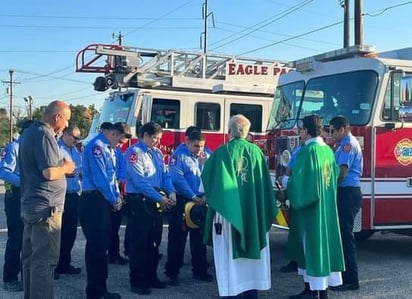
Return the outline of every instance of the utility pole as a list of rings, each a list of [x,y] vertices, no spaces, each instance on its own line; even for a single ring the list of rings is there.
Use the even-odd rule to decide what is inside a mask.
[[[27,101],[29,108],[29,119],[32,120],[32,111],[33,97],[31,96],[26,97],[24,99],[26,103]]]
[[[345,48],[348,47],[349,47],[350,41],[350,12],[349,5],[350,1],[349,0],[345,0],[344,3],[344,39],[343,43]]]
[[[354,14],[355,40],[355,45],[363,45],[363,18],[362,13],[363,15],[363,5],[362,0],[355,0]]]
[[[214,17],[213,12],[208,12],[208,0],[205,0],[202,11],[202,17],[204,20],[204,30],[201,34],[201,39],[200,44],[203,49],[204,54],[208,53],[207,52],[208,36],[208,19],[210,16],[212,17],[213,27],[215,27]],[[203,36],[203,40],[202,42],[202,38]]]
[[[20,82],[13,81],[13,75],[14,71],[13,70],[9,70],[9,77],[10,77],[9,81],[1,81],[4,83],[9,84],[8,90],[9,98],[9,107],[10,105],[9,112],[9,118],[10,116],[9,123],[9,140],[11,143],[13,136],[13,85],[16,84],[20,84]]]
[[[117,43],[121,46],[123,42],[123,37],[125,36],[121,34],[121,33],[120,31],[117,35],[114,33],[112,34],[112,38],[114,38],[119,42]]]
[[[350,41],[350,16],[349,1],[351,0],[339,0],[340,7],[341,6],[344,10],[344,22],[343,41],[343,47],[345,48],[349,47]]]

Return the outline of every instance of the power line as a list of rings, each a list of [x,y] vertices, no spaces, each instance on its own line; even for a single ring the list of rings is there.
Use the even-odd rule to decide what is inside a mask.
[[[212,50],[215,50],[233,42],[243,38],[251,34],[252,33],[257,31],[283,18],[313,1],[314,0],[305,0],[290,8],[289,8],[284,11],[254,25],[249,27],[244,30],[240,31],[239,34],[245,32],[247,33],[244,34],[239,37],[232,39],[218,46],[213,48]],[[219,43],[230,38],[232,36],[230,36],[214,43],[213,44]],[[252,30],[250,32],[246,32],[248,30]],[[253,28],[257,26],[259,27],[255,28]],[[236,34],[232,35],[233,36]]]
[[[90,82],[83,81],[72,79],[67,78],[63,77],[49,76],[48,75],[31,72],[20,70],[16,70],[17,72],[25,74],[40,76],[42,76],[53,79],[68,81],[78,83],[86,84],[90,84]]]
[[[150,20],[158,20],[158,18],[142,17],[118,17],[96,16],[97,17],[89,16],[66,16],[44,15],[22,15],[4,14],[0,14],[0,17],[24,18],[36,18],[57,19],[75,19],[96,20]],[[178,17],[180,18],[162,18],[165,20],[201,20],[201,18],[184,18]]]
[[[140,29],[147,29],[147,26],[151,24],[160,20],[165,19],[165,17],[177,11],[194,1],[195,0],[190,0],[162,15],[144,24],[139,28],[126,33],[126,34],[123,35],[129,35],[135,32]]]
[[[248,54],[264,49],[271,47],[278,44],[284,43],[284,42],[299,38],[319,31],[333,27],[342,23],[344,22],[342,21],[340,21],[335,23],[318,28],[301,34],[293,36],[289,38],[279,41],[260,47],[255,49],[244,52],[238,55],[243,55]]]
[[[9,28],[25,28],[48,29],[77,29],[84,30],[82,29],[103,30],[112,30],[114,26],[82,26],[60,25],[14,25],[16,24],[11,25],[7,25],[1,24],[0,27]],[[140,26],[135,26],[131,27],[119,26],[123,29],[132,30],[136,31],[141,29],[150,30],[182,30],[187,29],[189,30],[198,29],[198,27],[176,26],[148,27],[145,25]],[[148,22],[151,23],[153,22]]]
[[[307,41],[313,42],[326,44],[335,46],[338,44],[323,40],[312,39],[306,38],[302,38],[302,40]],[[264,30],[259,30],[259,32],[267,34],[276,35],[284,37],[291,37],[291,35],[280,33]],[[231,26],[238,28],[246,28],[248,27],[241,26],[234,24],[223,22],[219,22],[219,23]],[[235,33],[236,31],[226,29],[218,27],[214,28],[222,31],[226,31],[231,33]],[[269,39],[255,36],[256,35],[250,35],[250,37],[263,40],[270,41]],[[304,48],[306,47],[301,47]]]
[[[412,1],[408,1],[408,2],[401,3],[396,5],[390,6],[383,9],[374,11],[369,13],[364,13],[363,16],[367,16],[374,17],[381,15],[387,11],[392,9],[407,5],[412,4]],[[380,13],[375,13],[375,12],[379,12]]]

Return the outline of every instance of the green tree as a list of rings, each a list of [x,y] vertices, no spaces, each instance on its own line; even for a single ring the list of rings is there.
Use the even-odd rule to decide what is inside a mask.
[[[71,117],[70,124],[78,126],[80,130],[83,137],[87,136],[94,116],[98,112],[94,105],[89,105],[91,106],[86,107],[82,105],[70,105],[71,113]],[[45,110],[46,106],[42,106],[37,108],[33,111],[33,119],[40,120]]]
[[[4,108],[0,108],[0,146],[3,147],[9,142],[9,136],[10,132],[9,128],[10,124],[7,110]]]

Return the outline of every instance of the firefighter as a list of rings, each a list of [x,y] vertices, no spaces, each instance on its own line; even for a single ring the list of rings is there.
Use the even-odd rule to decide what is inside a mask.
[[[200,281],[213,281],[213,276],[207,273],[206,246],[202,241],[203,233],[203,229],[199,227],[195,228],[189,228],[184,221],[184,210],[185,204],[191,201],[198,205],[205,206],[206,202],[203,193],[199,192],[201,170],[205,161],[209,155],[204,152],[205,140],[204,135],[199,131],[194,131],[188,136],[186,146],[180,146],[174,153],[169,163],[169,168],[173,183],[177,191],[177,204],[169,211],[169,231],[168,236],[167,259],[165,267],[165,273],[170,279],[169,284],[177,286],[179,283],[178,277],[179,271],[183,264],[185,246],[188,232],[190,232],[190,246],[192,258],[192,264],[193,278]]]
[[[81,268],[71,265],[71,252],[76,238],[78,221],[78,209],[81,191],[81,182],[82,164],[81,155],[76,146],[80,139],[81,132],[77,126],[69,126],[63,131],[63,135],[58,142],[59,147],[65,158],[75,163],[75,173],[66,176],[67,188],[65,197],[64,210],[62,218],[61,239],[59,261],[55,271],[60,274],[68,274],[73,275],[81,273]]]
[[[162,215],[159,206],[162,211],[167,211],[176,204],[176,197],[175,190],[172,184],[171,178],[164,165],[162,152],[156,147],[160,140],[163,130],[161,126],[153,121],[145,124],[141,127],[140,138],[139,142],[128,149],[125,154],[126,164],[126,178],[127,192],[126,197],[128,208],[129,244],[130,242],[129,255],[129,263],[131,292],[142,295],[146,295],[150,294],[152,288],[166,288],[166,283],[158,279],[157,275],[157,271],[159,259],[159,247],[162,231]]]
[[[105,297],[104,298],[116,299],[122,297],[117,293],[108,293],[106,281],[108,274],[108,255],[107,253],[109,244],[111,227],[111,211],[120,211],[122,203],[121,195],[117,184],[116,171],[113,158],[113,150],[125,136],[124,126],[112,125],[108,129],[94,137],[86,146],[83,155],[83,178],[82,185],[83,191],[81,199],[80,212],[80,218],[81,224],[86,240],[86,247],[85,258],[87,274],[87,282],[86,293],[88,299]]]
[[[355,216],[359,211],[361,206],[362,196],[360,185],[360,179],[363,169],[363,160],[362,151],[359,143],[355,137],[351,134],[349,122],[347,118],[343,116],[336,116],[330,120],[330,132],[333,137],[339,144],[335,152],[336,161],[340,168],[338,180],[337,197],[337,204],[340,226],[345,263],[345,272],[343,272],[343,285],[331,288],[331,290],[346,291],[359,289],[358,269],[356,258],[356,248],[353,230]]]
[[[4,148],[2,154],[2,159],[0,163],[0,179],[4,180],[6,189],[4,204],[8,231],[8,237],[5,250],[5,257],[3,271],[4,290],[15,292],[23,291],[22,283],[18,279],[18,274],[21,270],[21,262],[20,257],[22,246],[23,223],[20,217],[20,177],[17,165],[17,161],[20,137],[16,138]],[[28,120],[23,122],[20,134],[34,122],[32,120]]]

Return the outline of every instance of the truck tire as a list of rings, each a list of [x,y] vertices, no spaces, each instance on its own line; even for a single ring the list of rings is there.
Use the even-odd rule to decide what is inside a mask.
[[[357,242],[362,242],[367,240],[373,235],[375,231],[371,230],[362,230],[362,231],[354,233],[356,243]]]

